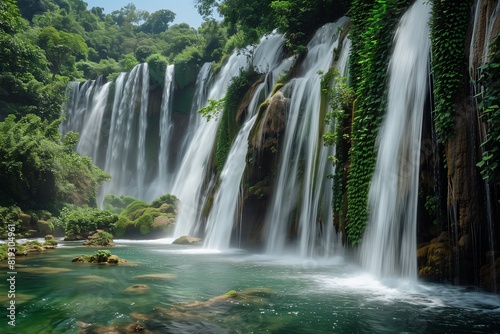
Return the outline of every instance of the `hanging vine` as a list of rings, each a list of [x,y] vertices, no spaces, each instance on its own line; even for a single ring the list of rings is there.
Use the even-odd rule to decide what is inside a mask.
[[[348,204],[346,222],[346,234],[348,243],[354,245],[359,243],[366,225],[368,214],[367,209],[369,186],[376,160],[375,143],[379,128],[384,114],[386,102],[386,81],[389,58],[395,29],[403,13],[412,2],[408,0],[378,0],[374,1],[353,1],[352,8],[352,22],[353,30],[351,31],[353,63],[351,67],[351,74],[357,97],[353,114],[352,125],[352,145],[350,155],[350,168],[347,183],[347,194]]]
[[[500,93],[500,86],[497,78],[500,78],[500,37],[497,37],[491,47],[490,60],[481,69],[481,74],[480,81],[485,88],[480,100],[479,107],[483,114],[483,118],[487,124],[487,138],[482,144],[485,149],[482,159],[477,165],[481,168],[481,174],[486,181],[493,184],[500,185]]]
[[[460,98],[464,96],[464,67],[465,61],[464,46],[468,24],[468,15],[472,4],[472,0],[457,1],[451,0],[431,0],[433,6],[431,22],[432,60],[431,66],[433,78],[435,107],[434,114],[435,127],[438,138],[438,142],[445,143],[453,134],[455,109],[454,105]]]

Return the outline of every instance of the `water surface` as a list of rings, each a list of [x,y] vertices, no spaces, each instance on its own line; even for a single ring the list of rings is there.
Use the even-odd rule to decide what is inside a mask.
[[[295,257],[272,257],[235,250],[220,252],[194,247],[171,245],[168,239],[152,241],[119,240],[111,252],[130,262],[116,266],[72,263],[71,259],[79,255],[95,252],[77,242],[62,242],[58,249],[18,259],[16,285],[17,325],[14,333],[117,333],[131,323],[140,325],[144,332],[163,333],[496,333],[500,323],[500,299],[496,296],[463,288],[398,281],[379,281],[341,258],[319,259],[299,259]],[[128,292],[128,287],[145,284],[149,289],[143,292]],[[234,298],[218,297],[234,289],[238,295]],[[2,328],[11,329],[4,317]],[[2,282],[0,289],[7,291],[7,285]],[[8,306],[3,297],[2,304]]]

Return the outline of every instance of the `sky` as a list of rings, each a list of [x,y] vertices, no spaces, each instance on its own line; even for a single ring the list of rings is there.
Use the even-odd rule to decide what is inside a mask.
[[[186,23],[195,28],[199,27],[203,21],[201,17],[198,13],[194,5],[196,0],[83,0],[88,4],[87,8],[89,9],[93,7],[100,7],[104,8],[104,12],[109,15],[113,10],[118,10],[124,7],[129,3],[133,3],[138,10],[144,10],[150,13],[163,9],[167,9],[170,10],[176,14],[176,18],[173,24]]]

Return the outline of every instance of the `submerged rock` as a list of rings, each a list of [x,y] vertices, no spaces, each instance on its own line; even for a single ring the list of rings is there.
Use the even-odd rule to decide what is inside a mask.
[[[126,260],[122,259],[115,255],[113,255],[107,250],[98,250],[95,254],[87,255],[82,255],[78,257],[72,259],[72,262],[79,263],[85,263],[106,264],[121,264],[127,262]]]
[[[176,277],[174,274],[166,273],[162,274],[148,274],[135,276],[132,278],[139,279],[171,279]]]
[[[175,240],[174,240],[172,244],[189,245],[202,245],[203,242],[201,238],[192,236],[182,236]]]
[[[139,293],[144,293],[150,289],[149,286],[148,286],[144,284],[135,284],[124,289],[123,292],[130,293],[136,293],[141,294]]]
[[[138,322],[130,323],[115,325],[94,325],[80,321],[76,322],[78,323],[79,334],[100,334],[104,333],[109,334],[117,334],[138,333],[142,333],[146,334],[153,333],[158,333],[155,331],[151,331],[146,328],[144,324]]]

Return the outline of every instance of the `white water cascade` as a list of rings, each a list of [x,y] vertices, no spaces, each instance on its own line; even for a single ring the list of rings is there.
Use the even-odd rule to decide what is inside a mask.
[[[80,133],[80,140],[84,131],[90,134],[91,130],[86,130],[87,126],[87,120],[91,118],[94,120],[100,117],[104,111],[107,99],[107,95],[100,92],[103,85],[101,79],[87,81],[83,83],[77,82],[70,82],[67,91],[68,102],[63,106],[67,110],[67,114],[60,126],[60,132],[64,135],[70,131],[72,131]],[[92,143],[87,143],[83,144],[78,144],[81,148],[85,147],[84,152],[78,151],[80,154],[92,157],[96,152],[91,150],[97,146]],[[109,92],[109,84],[106,88]]]
[[[197,234],[201,224],[201,209],[205,203],[208,192],[214,182],[207,175],[210,156],[215,140],[220,118],[216,117],[207,122],[203,120],[195,133],[191,142],[187,149],[173,188],[172,193],[180,199],[180,207],[173,237],[192,234]],[[250,66],[261,72],[276,68],[282,58],[283,37],[276,34],[262,38],[260,43],[255,48],[249,47],[243,50],[235,50],[215,78],[208,90],[207,100],[204,105],[208,104],[208,99],[218,100],[224,96],[232,78],[238,76],[241,69]]]
[[[386,114],[377,139],[377,161],[369,192],[369,219],[361,250],[361,261],[364,267],[373,274],[380,277],[400,277],[414,281],[417,277],[416,248],[416,227],[421,134],[423,113],[428,91],[429,59],[430,50],[429,27],[428,23],[431,7],[421,1],[416,1],[414,5],[404,14],[396,31],[394,49],[389,66],[388,101]]]
[[[266,215],[267,236],[266,252],[272,254],[280,254],[288,251],[286,241],[289,237],[286,232],[291,224],[298,224],[297,244],[293,248],[298,250],[301,257],[309,257],[313,255],[318,244],[325,243],[318,240],[318,235],[327,240],[332,240],[333,229],[328,226],[331,219],[331,204],[332,192],[326,178],[331,169],[326,159],[332,153],[331,149],[322,145],[321,136],[325,129],[324,120],[321,116],[321,78],[317,71],[328,71],[333,62],[333,51],[339,44],[339,29],[347,22],[347,18],[342,18],[335,23],[326,24],[318,30],[308,45],[308,52],[301,66],[297,77],[285,86],[281,91],[290,100],[287,104],[287,121],[284,142],[278,149],[280,156],[279,167],[271,204]]]
[[[159,134],[160,140],[160,144],[158,156],[158,175],[157,180],[155,183],[156,188],[154,192],[156,194],[152,197],[156,198],[167,193],[171,190],[172,177],[173,173],[169,168],[170,151],[169,151],[173,127],[172,115],[172,104],[174,65],[168,65],[165,72],[164,88],[162,95],[162,100],[160,110],[160,130]]]
[[[110,130],[104,170],[112,175],[112,180],[104,184],[101,189],[99,199],[100,204],[106,194],[129,195],[139,198],[145,198],[145,179],[147,165],[145,159],[146,152],[145,150],[146,140],[149,75],[147,64],[143,63],[134,67],[130,73],[121,73],[115,82],[115,92],[110,125]]]
[[[229,248],[233,226],[239,221],[238,212],[238,206],[241,202],[240,190],[241,188],[241,182],[246,165],[246,157],[248,150],[248,137],[256,120],[259,106],[262,101],[263,97],[268,97],[272,90],[279,75],[289,70],[293,62],[293,58],[287,58],[280,62],[280,50],[283,44],[283,38],[279,35],[273,35],[270,37],[265,37],[264,41],[269,38],[272,39],[265,43],[275,42],[278,47],[275,51],[275,57],[272,62],[267,64],[267,70],[270,70],[263,81],[256,89],[248,108],[247,120],[239,132],[232,146],[223,169],[220,176],[220,183],[215,194],[212,208],[206,222],[204,247],[214,249],[225,249]],[[258,64],[262,67],[265,63],[260,60],[264,54],[265,48],[258,48],[255,53]]]
[[[107,82],[102,87],[100,86],[95,91],[91,108],[84,123],[85,125],[81,131],[78,143],[76,147],[76,151],[81,154],[91,157],[93,161],[97,161],[99,153],[102,124],[103,117],[107,102],[109,89],[111,83]]]
[[[245,158],[248,150],[248,136],[254,124],[257,117],[255,116],[245,123],[242,129],[239,133],[228,155],[226,163],[220,176],[221,181],[218,189],[214,197],[214,205],[208,217],[206,228],[204,247],[211,249],[225,249],[229,248],[231,235],[233,226],[237,219],[236,215],[240,189],[240,183],[246,164]]]

